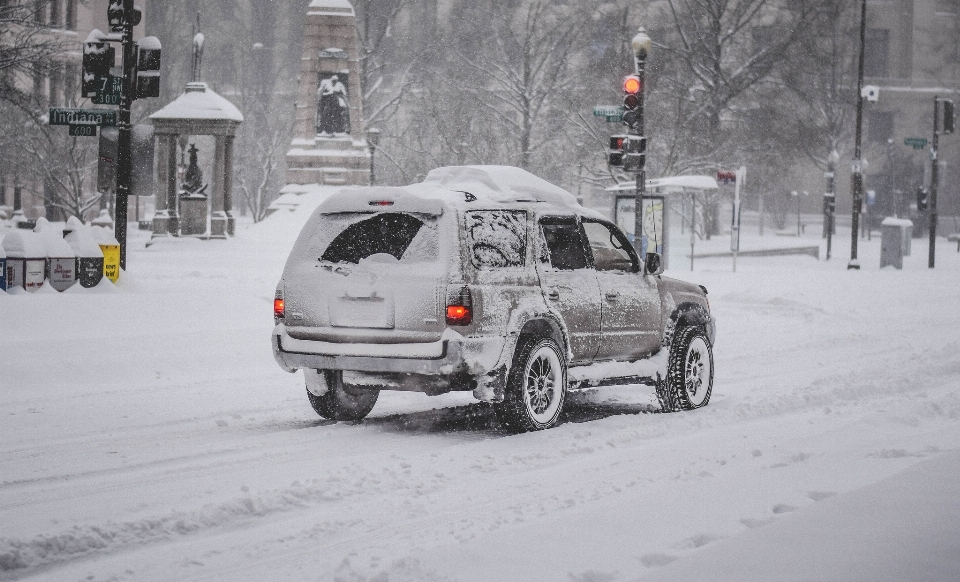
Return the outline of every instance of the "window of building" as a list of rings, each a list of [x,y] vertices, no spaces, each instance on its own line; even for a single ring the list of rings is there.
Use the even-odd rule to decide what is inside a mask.
[[[886,111],[874,111],[868,113],[868,139],[874,142],[885,143],[893,137],[894,129],[894,113]]]
[[[76,30],[77,26],[77,6],[78,0],[66,0],[65,22],[67,30]]]
[[[58,28],[63,25],[62,18],[62,7],[61,0],[48,0],[49,4],[49,25],[52,27]]]
[[[889,46],[890,40],[889,29],[881,29],[867,28],[864,49],[864,77],[889,77]]]

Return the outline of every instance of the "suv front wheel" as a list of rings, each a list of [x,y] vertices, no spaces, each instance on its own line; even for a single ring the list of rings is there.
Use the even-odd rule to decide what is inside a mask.
[[[552,338],[529,336],[518,347],[514,356],[503,402],[494,404],[495,414],[502,425],[514,432],[522,432],[546,429],[556,424],[562,411],[567,386],[567,368],[561,349]]]
[[[667,373],[667,377],[657,382],[657,394],[663,412],[672,412],[678,410],[693,410],[707,405],[711,396],[713,379],[713,356],[711,346],[706,334],[701,327],[685,327],[675,333],[671,342]]]

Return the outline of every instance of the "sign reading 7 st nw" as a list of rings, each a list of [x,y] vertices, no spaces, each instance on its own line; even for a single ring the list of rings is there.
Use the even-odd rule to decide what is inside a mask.
[[[108,109],[85,109],[63,108],[49,108],[49,125],[63,125],[86,124],[104,127],[113,127],[117,125],[117,111]]]

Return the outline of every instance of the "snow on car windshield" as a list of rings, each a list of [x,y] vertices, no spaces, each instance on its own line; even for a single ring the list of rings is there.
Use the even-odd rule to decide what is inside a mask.
[[[348,225],[328,245],[319,260],[334,263],[356,263],[375,255],[389,255],[402,262],[421,262],[436,260],[437,234],[435,228],[425,227],[424,222],[416,217],[408,214],[384,213]]]
[[[466,230],[468,234],[473,265],[478,268],[495,268],[523,266],[526,252],[526,238],[525,234],[526,212],[520,211],[492,210],[494,211],[472,211],[465,214]]]

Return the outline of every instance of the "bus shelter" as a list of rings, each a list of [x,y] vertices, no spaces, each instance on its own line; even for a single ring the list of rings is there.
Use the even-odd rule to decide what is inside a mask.
[[[641,254],[644,258],[648,249],[662,255],[665,269],[669,267],[670,246],[671,198],[688,191],[718,190],[719,186],[713,176],[692,175],[650,179],[646,181],[645,195],[642,200],[642,211]],[[611,206],[610,210],[615,222],[627,235],[632,243],[635,238],[636,194],[636,186],[634,182],[625,182],[604,189],[611,195]]]

